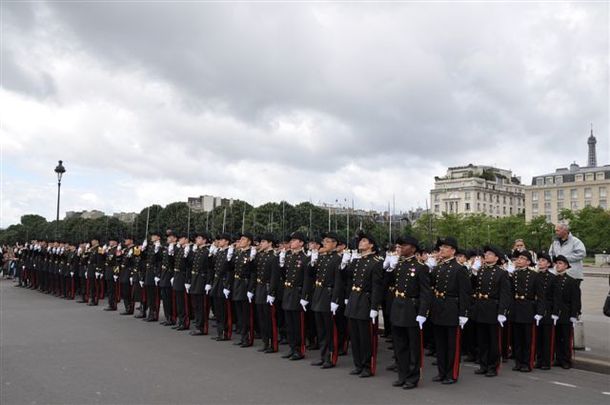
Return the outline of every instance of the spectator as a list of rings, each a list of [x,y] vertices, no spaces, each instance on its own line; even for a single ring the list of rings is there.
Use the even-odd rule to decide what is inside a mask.
[[[555,232],[556,236],[553,241],[549,249],[549,254],[553,259],[561,254],[566,257],[571,267],[568,269],[567,274],[576,280],[579,288],[583,278],[583,260],[586,256],[586,250],[584,245],[581,240],[572,235],[569,229],[569,225],[565,222],[561,222],[555,226]]]
[[[523,239],[516,239],[514,242],[512,252],[513,250],[513,255],[514,254],[516,250],[518,252],[522,252],[528,250]],[[537,262],[537,254],[531,250],[529,250],[530,253],[532,257],[533,263],[531,267],[535,267],[535,263]]]

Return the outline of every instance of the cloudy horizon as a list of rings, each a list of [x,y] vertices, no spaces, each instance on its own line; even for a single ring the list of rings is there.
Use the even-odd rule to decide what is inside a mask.
[[[1,80],[2,196],[0,228],[19,222],[20,215],[33,213],[55,219],[57,183],[53,170],[60,158],[68,169],[62,181],[61,212],[98,209],[107,213],[139,210],[154,203],[162,205],[205,194],[244,200],[256,206],[269,201],[328,203],[353,199],[356,208],[384,210],[395,194],[397,212],[425,206],[435,176],[444,176],[448,167],[474,163],[509,169],[527,185],[533,177],[576,162],[584,167],[591,122],[597,140],[597,165],[610,164],[609,44],[610,30],[608,3],[323,3],[176,3],[131,1],[127,2],[3,2],[1,6]]]

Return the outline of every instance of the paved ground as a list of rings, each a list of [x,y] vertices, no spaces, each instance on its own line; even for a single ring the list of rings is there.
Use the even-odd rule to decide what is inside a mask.
[[[102,311],[100,307],[89,307],[29,290],[12,287],[12,282],[4,280],[0,282],[0,404],[162,404],[166,403],[253,404],[338,404],[409,403],[498,404],[502,403],[607,404],[610,400],[610,376],[586,371],[554,369],[546,372],[514,373],[505,365],[499,377],[492,379],[473,375],[474,365],[464,364],[461,381],[452,387],[430,382],[434,372],[427,357],[423,384],[419,389],[408,391],[391,387],[395,374],[384,370],[389,361],[389,351],[382,349],[379,375],[368,380],[347,375],[352,363],[348,357],[341,357],[337,369],[325,370],[310,366],[308,361],[292,362],[282,359],[276,354],[262,354],[253,349],[238,348],[227,342],[215,342],[206,337],[195,337],[154,324]]]

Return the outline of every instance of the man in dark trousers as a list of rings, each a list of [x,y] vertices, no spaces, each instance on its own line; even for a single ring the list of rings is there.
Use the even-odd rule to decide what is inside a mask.
[[[553,346],[552,340],[554,339],[554,328],[552,316],[554,308],[557,308],[558,304],[555,300],[556,296],[554,292],[556,277],[550,270],[552,266],[553,262],[550,256],[545,252],[541,252],[537,254],[538,260],[538,277],[540,278],[544,292],[545,301],[543,318],[538,322],[536,335],[537,339],[536,346],[536,362],[535,367],[544,370],[549,370],[551,365],[551,360],[553,356],[552,350]]]
[[[190,293],[194,311],[194,324],[195,330],[191,331],[189,335],[197,336],[207,334],[208,329],[207,320],[207,315],[209,312],[209,298],[205,294],[205,289],[211,268],[211,262],[209,246],[209,242],[212,238],[205,232],[198,232],[195,236],[195,243],[193,246],[193,251],[192,266],[189,274],[187,278],[187,282],[190,286]]]
[[[306,239],[304,234],[300,232],[295,232],[291,234],[289,243],[290,253],[286,255],[283,268],[284,280],[284,285],[282,301],[282,309],[284,310],[285,316],[289,348],[289,352],[281,357],[293,360],[300,360],[304,358],[305,344],[304,340],[305,324],[305,317],[304,316],[308,302],[304,299],[303,292],[304,274],[309,263],[309,259],[306,255],[303,249]]]
[[[89,250],[87,266],[87,277],[89,280],[89,300],[88,305],[97,307],[99,298],[99,283],[104,281],[100,277],[102,268],[104,261],[104,254],[103,249],[99,244],[99,239],[96,237],[91,240],[91,244]]]
[[[557,303],[557,307],[553,312],[553,319],[556,323],[555,352],[556,357],[555,364],[565,369],[571,368],[572,364],[573,336],[573,329],[581,310],[581,295],[578,281],[570,276],[567,271],[570,267],[570,262],[565,256],[560,255],[555,258],[555,269],[557,273],[557,277],[554,289],[555,299]]]
[[[213,256],[213,271],[210,272],[208,282],[205,287],[205,291],[214,299],[214,312],[217,323],[217,336],[211,338],[218,341],[230,340],[232,332],[232,311],[229,298],[230,292],[228,284],[228,278],[232,269],[232,257],[234,253],[234,248],[230,245],[231,241],[231,235],[224,233],[217,237],[216,244],[218,249]]]
[[[423,325],[428,316],[431,298],[431,294],[428,267],[417,260],[416,255],[419,245],[418,240],[410,236],[398,237],[396,242],[399,252],[399,257],[390,257],[386,271],[394,272],[393,283],[394,298],[390,316],[393,327],[392,331],[394,352],[398,369],[398,378],[392,385],[406,389],[413,389],[419,384],[423,342]]]
[[[138,248],[134,245],[132,236],[128,236],[124,238],[124,243],[120,253],[121,259],[120,273],[119,277],[121,294],[121,300],[123,301],[124,311],[119,314],[121,315],[130,315],[134,313],[133,288],[133,274],[137,271],[136,266],[136,257],[139,253]]]
[[[479,354],[479,368],[475,370],[475,374],[491,377],[497,376],[500,359],[501,346],[499,339],[499,335],[506,322],[511,302],[511,287],[507,272],[499,265],[500,259],[504,254],[495,246],[485,246],[483,250],[484,255],[482,267],[478,270],[472,269],[472,282],[474,289],[474,299],[471,313],[472,321],[476,323],[476,338]]]
[[[344,315],[349,319],[349,331],[352,344],[352,355],[355,368],[349,373],[364,378],[374,375],[376,366],[376,356],[374,344],[377,339],[376,335],[378,318],[378,312],[383,296],[383,259],[377,255],[377,246],[375,240],[371,234],[362,233],[358,241],[358,252],[352,255],[352,262],[344,271],[349,273],[348,277],[349,281],[348,290],[349,296]]]
[[[531,253],[525,250],[515,252],[515,265],[516,269],[513,274],[512,292],[514,299],[511,314],[513,333],[513,347],[515,363],[512,371],[530,372],[534,366],[535,350],[535,337],[536,325],[543,317],[545,304],[544,289],[538,273],[529,267],[532,263]]]
[[[160,296],[160,292],[158,286],[160,272],[163,259],[163,250],[160,239],[161,236],[159,232],[153,231],[150,236],[150,242],[146,241],[144,245],[143,256],[145,270],[143,283],[146,294],[148,311],[148,315],[144,320],[148,322],[153,322],[158,321],[159,316]]]
[[[171,282],[173,276],[176,254],[178,249],[176,245],[176,236],[173,232],[168,230],[166,234],[167,245],[163,250],[162,261],[158,284],[160,289],[163,306],[165,320],[161,322],[161,325],[168,326],[174,326],[176,321],[174,312],[173,293]]]
[[[447,237],[438,241],[439,253],[439,263],[432,273],[431,282],[433,290],[433,295],[431,309],[431,320],[434,325],[434,334],[437,360],[438,374],[432,380],[447,385],[456,383],[459,376],[461,330],[468,320],[471,303],[472,288],[468,270],[456,261],[455,254],[458,248],[457,240],[452,237]]]
[[[259,351],[266,353],[275,353],[278,349],[278,340],[277,309],[274,302],[271,298],[276,294],[272,289],[272,285],[275,286],[279,283],[279,260],[273,248],[274,238],[272,234],[265,234],[261,236],[255,260],[255,272],[250,279],[248,291],[254,294],[254,301],[256,308],[257,319],[260,329],[263,346]]]
[[[108,304],[104,311],[117,311],[117,303],[116,288],[119,272],[119,266],[117,253],[118,247],[118,243],[117,238],[110,236],[105,256],[105,262],[104,277],[107,286],[108,300]]]
[[[256,249],[252,247],[253,237],[251,233],[247,232],[239,235],[236,245],[234,256],[234,264],[232,270],[229,275],[228,283],[231,294],[231,300],[236,313],[236,321],[240,335],[240,340],[233,344],[243,348],[251,346],[254,340],[253,305],[254,294],[248,290],[250,279],[254,266],[254,260],[256,256]]]
[[[336,363],[338,354],[338,337],[334,317],[339,307],[339,302],[343,294],[340,270],[341,256],[336,251],[338,236],[334,233],[323,234],[322,245],[317,251],[312,251],[310,258],[310,265],[307,269],[304,285],[304,300],[312,303],[310,307],[314,315],[314,320],[316,324],[317,339],[320,349],[320,358],[310,364],[326,369],[333,367]]]
[[[187,271],[190,272],[192,259],[189,239],[186,235],[182,235],[179,239],[179,246],[175,256],[173,278],[171,281],[175,296],[175,300],[177,319],[177,324],[171,328],[180,331],[190,329],[190,319],[188,293],[190,286],[185,284],[187,275]]]

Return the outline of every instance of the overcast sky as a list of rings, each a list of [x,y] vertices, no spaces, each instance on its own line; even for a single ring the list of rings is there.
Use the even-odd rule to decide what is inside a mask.
[[[61,218],[66,210],[138,211],[151,203],[163,204],[205,194],[242,199],[255,205],[276,200],[324,202],[354,198],[356,208],[383,209],[395,193],[397,211],[424,206],[435,175],[443,175],[449,165],[488,164],[511,170],[529,184],[533,175],[551,172],[574,161],[585,166],[591,122],[598,140],[598,164],[610,164],[609,107],[609,3],[441,3],[291,4],[269,3],[244,4],[145,2],[2,2],[1,56],[2,227],[18,222],[21,215],[34,212],[54,220],[57,184],[53,168],[63,158],[67,171],[62,182]]]

